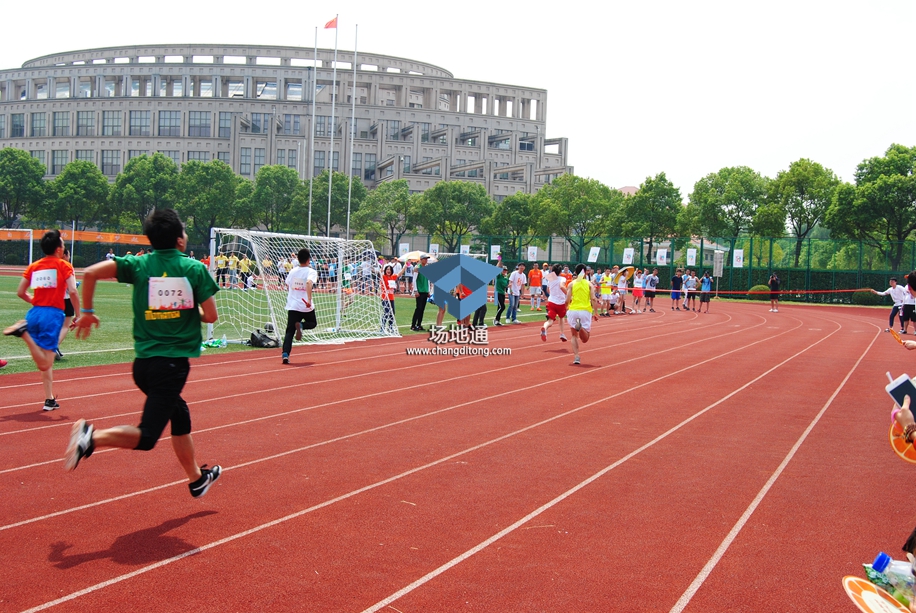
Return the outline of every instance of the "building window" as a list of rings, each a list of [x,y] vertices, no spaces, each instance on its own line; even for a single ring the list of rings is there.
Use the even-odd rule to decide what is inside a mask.
[[[0,115],[0,139],[1,139],[5,138],[6,116],[4,115]]]
[[[300,134],[300,115],[284,114],[284,125],[283,134],[291,134],[296,135]]]
[[[239,171],[241,175],[250,176],[251,174],[251,147],[241,147],[240,150],[240,164]]]
[[[265,166],[265,156],[266,150],[263,148],[254,148],[254,164],[253,171],[256,176],[261,167]]]
[[[313,176],[318,176],[324,170],[325,166],[325,151],[315,151],[314,153]]]
[[[45,150],[35,150],[30,152],[31,157],[39,160],[42,165],[46,165]]]
[[[105,136],[120,136],[122,131],[122,114],[118,111],[103,111],[102,120],[103,118],[102,135]]]
[[[256,96],[258,99],[275,100],[277,97],[277,82],[264,82],[258,81],[256,84]]]
[[[75,160],[80,161],[87,161],[95,164],[95,156],[93,150],[76,150],[75,155]]]
[[[46,113],[31,113],[31,131],[30,135],[33,137],[40,137],[47,136]]]
[[[209,152],[205,151],[188,151],[188,161],[197,161],[205,163],[209,161]]]
[[[298,151],[295,149],[289,149],[288,152],[288,161],[287,165],[291,168],[296,169],[298,168]]]
[[[232,120],[232,114],[228,112],[219,112],[219,129],[218,138],[231,138]]]
[[[331,120],[330,116],[315,116],[316,122],[315,135],[321,137],[326,136],[330,136],[329,125],[330,127]]]
[[[286,165],[286,150],[282,149],[277,149],[277,159],[276,163],[279,165],[284,166]]]
[[[210,137],[211,121],[211,112],[203,112],[189,111],[189,137]]]
[[[12,138],[25,137],[25,116],[23,113],[11,114],[11,132],[10,137]]]
[[[411,172],[411,156],[405,156],[402,156],[403,168],[402,172],[406,174]]]
[[[160,150],[159,152],[172,160],[176,165],[176,166],[180,165],[181,161],[181,154],[180,150]]]
[[[209,98],[213,96],[213,85],[212,81],[206,80],[201,80],[198,82],[199,92],[199,97],[205,97]]]
[[[358,177],[362,175],[362,153],[354,153],[353,156],[352,167],[351,171],[353,175]]]
[[[35,87],[36,95],[36,99],[48,99],[48,88],[46,83],[38,83]]]
[[[129,136],[150,136],[150,111],[129,111]]]
[[[159,117],[158,136],[181,136],[181,111],[159,111]],[[131,132],[133,136],[133,125]]]
[[[374,181],[376,172],[376,154],[365,153],[365,164],[364,179],[368,181]]]
[[[79,98],[87,98],[91,97],[91,82],[79,82]]]
[[[429,141],[430,135],[430,131],[431,123],[419,123],[420,131],[421,136],[420,141],[424,143]]]
[[[222,151],[217,153],[217,160],[218,160],[228,165],[230,164],[230,153],[227,151]]]
[[[302,101],[302,83],[293,83],[287,82],[286,85],[287,92],[286,93],[286,100],[293,101]]]
[[[70,128],[70,113],[66,111],[62,112],[53,112],[53,136],[69,136]]]
[[[149,150],[128,150],[128,161],[134,158],[139,157],[143,155],[149,155]]]
[[[400,121],[396,120],[388,120],[388,140],[397,141],[400,137]]]
[[[69,80],[63,81],[59,81],[55,83],[55,98],[61,99],[70,97],[70,85]]]
[[[333,171],[338,172],[339,172],[339,164],[340,152],[336,150],[333,154],[332,159],[332,163]]]
[[[102,150],[102,165],[101,169],[103,174],[107,176],[115,176],[121,171],[121,152],[117,150]]]
[[[251,133],[262,133],[267,134],[269,130],[270,114],[252,113],[251,126]]]
[[[65,150],[56,150],[52,152],[52,173],[56,175],[60,174],[69,161],[69,151]]]
[[[95,111],[77,111],[77,127],[76,136],[95,136],[94,122],[95,118]]]

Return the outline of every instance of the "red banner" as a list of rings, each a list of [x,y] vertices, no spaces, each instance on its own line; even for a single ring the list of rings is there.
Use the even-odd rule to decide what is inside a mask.
[[[76,241],[109,244],[123,244],[149,246],[149,239],[144,235],[114,233],[102,232],[61,230],[61,237],[66,242],[70,242],[72,236]],[[29,229],[1,229],[0,234],[0,241],[17,240],[29,240]],[[41,229],[34,229],[33,234],[33,240],[39,240],[45,231]]]

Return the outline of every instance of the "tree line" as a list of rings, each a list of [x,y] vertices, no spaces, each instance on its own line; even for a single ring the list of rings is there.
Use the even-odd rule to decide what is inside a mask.
[[[603,237],[639,237],[648,243],[648,255],[656,243],[675,237],[701,236],[735,239],[748,236],[772,238],[790,237],[795,240],[794,259],[797,267],[805,239],[818,229],[829,231],[832,238],[856,239],[876,248],[896,269],[904,255],[904,243],[916,229],[916,149],[894,144],[880,157],[868,158],[858,165],[853,183],[842,183],[833,171],[807,158],[796,161],[771,179],[745,166],[723,168],[697,180],[685,204],[681,192],[661,173],[644,181],[634,195],[626,195],[594,179],[564,174],[534,194],[517,193],[495,203],[480,182],[442,181],[422,193],[410,193],[406,180],[387,181],[372,190],[345,174],[326,170],[312,180],[301,181],[294,169],[277,165],[260,167],[253,181],[238,176],[223,161],[189,161],[179,166],[160,153],[132,158],[111,185],[95,164],[85,161],[70,162],[56,178],[45,181],[45,166],[24,151],[11,148],[0,149],[0,221],[5,227],[77,223],[77,227],[124,232],[139,232],[144,218],[156,207],[175,207],[186,221],[192,244],[206,244],[212,227],[257,227],[268,231],[328,234],[328,181],[331,180],[330,226],[342,229],[348,225],[357,236],[385,242],[389,253],[396,253],[401,237],[420,230],[437,237],[445,252],[454,252],[470,234],[501,236],[508,250],[518,250],[529,236],[558,236],[568,241],[574,260],[582,260],[582,250],[601,242]],[[312,225],[308,228],[310,191]]]

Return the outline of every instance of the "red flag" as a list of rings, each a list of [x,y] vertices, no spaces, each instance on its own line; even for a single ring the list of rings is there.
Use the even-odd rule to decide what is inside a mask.
[[[325,24],[324,29],[336,29],[337,27],[337,17],[336,17]]]

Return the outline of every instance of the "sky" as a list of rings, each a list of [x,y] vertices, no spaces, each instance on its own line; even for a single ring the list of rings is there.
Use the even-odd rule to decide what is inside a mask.
[[[358,50],[418,60],[445,68],[458,78],[547,89],[547,136],[569,138],[568,161],[578,175],[596,179],[612,187],[635,186],[663,171],[687,200],[697,180],[724,167],[744,165],[772,178],[796,159],[809,158],[834,171],[842,179],[851,182],[857,165],[865,159],[882,155],[892,143],[916,146],[916,124],[911,120],[916,94],[911,41],[916,21],[916,4],[910,0],[876,0],[872,2],[785,0],[715,2],[707,0],[521,2],[395,4],[364,1],[332,2],[273,0],[267,4],[158,1],[154,5],[107,0],[85,0],[76,11],[71,3],[52,0],[42,4],[39,18],[31,5],[17,2],[4,7],[5,37],[0,49],[0,68],[16,68],[28,59],[64,51],[121,45],[201,43],[262,44],[313,47],[317,25],[320,48],[334,48],[334,32],[321,27],[339,14],[339,49],[352,49],[358,24]]]

